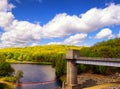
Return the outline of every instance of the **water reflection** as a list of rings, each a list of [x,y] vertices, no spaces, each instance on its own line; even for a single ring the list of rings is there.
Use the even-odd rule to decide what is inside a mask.
[[[49,65],[42,65],[28,64],[12,64],[12,66],[16,71],[18,70],[22,70],[24,74],[23,73],[23,78],[21,78],[22,85],[16,88],[17,89],[58,89],[59,86],[60,88],[60,82],[56,82],[56,81],[48,83],[44,84],[46,83],[42,83],[42,85],[40,82],[44,82],[48,81],[55,80],[55,72],[54,68],[53,68]],[[23,84],[25,83],[32,83],[30,84]],[[34,82],[39,82],[39,83],[34,84],[36,83]]]

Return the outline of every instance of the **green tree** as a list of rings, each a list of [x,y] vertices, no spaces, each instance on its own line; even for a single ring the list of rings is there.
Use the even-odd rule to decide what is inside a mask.
[[[16,73],[15,78],[16,78],[16,82],[19,83],[21,78],[23,77],[23,71],[22,70],[18,70]]]
[[[9,76],[13,74],[14,70],[11,66],[10,64],[5,61],[5,58],[3,54],[0,54],[0,76]]]

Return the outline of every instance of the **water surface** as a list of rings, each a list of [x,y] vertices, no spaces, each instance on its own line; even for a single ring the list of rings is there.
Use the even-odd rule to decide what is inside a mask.
[[[23,78],[20,79],[20,81],[24,84],[16,88],[19,89],[59,89],[57,88],[61,86],[60,85],[59,81],[54,81],[56,76],[55,75],[55,69],[51,67],[53,66],[48,65],[44,65],[28,64],[11,64],[12,66],[15,70],[15,71],[20,70],[22,70],[24,74],[23,73]],[[52,81],[50,82],[45,82],[47,81]],[[44,82],[46,83],[43,83]]]

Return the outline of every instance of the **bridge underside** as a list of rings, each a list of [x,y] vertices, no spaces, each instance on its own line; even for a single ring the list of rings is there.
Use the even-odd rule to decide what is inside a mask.
[[[92,65],[96,65],[107,66],[120,67],[120,62],[115,62],[103,61],[99,61],[91,60],[93,61],[89,60],[77,60],[76,63],[83,64]]]

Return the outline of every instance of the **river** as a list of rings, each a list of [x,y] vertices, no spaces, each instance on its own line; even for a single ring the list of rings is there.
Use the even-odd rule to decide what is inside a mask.
[[[51,67],[53,66],[48,65],[44,65],[28,64],[11,64],[12,66],[15,70],[15,71],[20,70],[22,70],[24,74],[23,73],[23,78],[20,79],[20,82],[23,84],[15,89],[58,89],[60,86],[61,85],[59,81],[54,81],[56,76],[55,75],[55,69]]]

